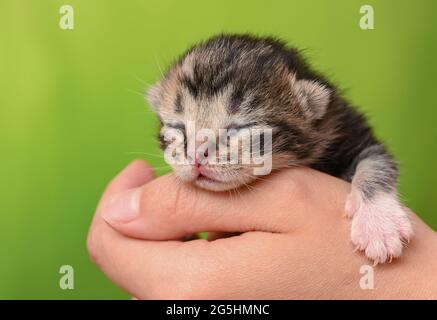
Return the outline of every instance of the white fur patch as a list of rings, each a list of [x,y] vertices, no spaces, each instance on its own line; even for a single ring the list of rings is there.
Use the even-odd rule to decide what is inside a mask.
[[[376,195],[370,200],[364,200],[357,189],[353,189],[352,193],[348,197],[345,207],[347,216],[352,218],[351,238],[357,250],[363,250],[368,258],[372,259],[375,264],[389,262],[392,258],[396,258],[401,255],[404,243],[410,240],[413,234],[411,223],[405,211],[394,193],[380,193]]]

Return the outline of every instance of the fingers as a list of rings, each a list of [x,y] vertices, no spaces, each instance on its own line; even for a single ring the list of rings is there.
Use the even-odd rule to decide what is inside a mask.
[[[260,263],[261,259],[271,252],[273,246],[277,246],[282,242],[275,239],[268,239],[273,234],[265,233],[247,233],[243,236],[239,236],[210,242],[206,240],[195,240],[186,242],[174,241],[152,241],[135,239],[122,235],[100,219],[96,219],[90,231],[88,246],[88,250],[93,260],[109,279],[130,294],[140,299],[195,299],[213,297],[221,292],[234,291],[232,285],[223,285],[226,281],[231,284],[239,283],[240,287],[245,288],[244,280],[252,284],[267,263]],[[250,274],[254,266],[259,266],[261,270],[253,272],[253,278],[241,276],[243,274]]]
[[[240,274],[249,274],[253,266],[265,266],[267,263],[259,263],[271,250],[274,245],[278,246],[280,242],[276,239],[267,239],[267,237],[275,235],[264,233],[247,233],[243,236],[239,236],[212,242],[204,240],[195,240],[186,242],[172,241],[153,241],[134,239],[121,235],[105,223],[94,229],[94,241],[89,248],[93,259],[102,271],[116,284],[130,294],[140,299],[198,299],[218,294],[220,290],[233,291],[233,286],[222,287],[225,280],[234,284],[247,279]],[[255,271],[252,278],[256,278],[260,274]],[[267,243],[271,244],[265,249]]]
[[[262,257],[267,257],[278,246],[283,247],[283,235],[264,232],[249,232],[242,235],[210,242],[203,240],[195,240],[186,242],[174,241],[147,241],[131,238],[131,236],[149,239],[170,239],[204,230],[210,231],[237,232],[253,230],[271,230],[279,232],[289,227],[289,220],[300,220],[298,216],[292,212],[301,213],[307,221],[306,214],[313,211],[311,204],[316,202],[322,206],[329,206],[331,201],[327,203],[320,203],[314,187],[314,182],[320,186],[327,184],[328,190],[339,186],[328,182],[324,177],[304,171],[285,172],[271,180],[255,184],[253,191],[246,193],[239,198],[221,193],[210,193],[177,183],[172,175],[153,180],[153,174],[148,166],[140,162],[136,162],[130,165],[111,182],[101,201],[88,236],[88,251],[95,262],[109,278],[132,295],[139,298],[195,298],[207,292],[216,293],[223,289],[223,284],[227,281],[231,287],[237,283],[244,287],[254,282],[265,269],[273,260],[278,266],[283,264],[279,258],[288,256],[280,254],[261,263]],[[121,196],[127,197],[119,202],[129,203],[138,214],[124,221],[112,220],[108,218],[108,211],[113,210]],[[238,276],[252,274],[249,269],[258,268],[251,278]],[[102,219],[103,214],[111,226]],[[271,279],[279,279],[275,274]],[[126,208],[121,205],[118,210]]]
[[[159,299],[172,292],[181,293],[189,291],[190,283],[196,282],[196,271],[208,270],[209,262],[202,258],[207,250],[203,246],[204,240],[196,240],[188,242],[169,241],[157,242],[133,239],[124,236],[118,233],[106,224],[100,224],[91,230],[93,241],[89,242],[88,249],[94,261],[111,280],[130,294],[141,299]]]
[[[102,219],[101,215],[107,205],[114,202],[129,193],[134,192],[142,185],[153,179],[153,171],[147,164],[141,161],[134,161],[115,177],[108,186],[99,205],[88,234],[87,243],[88,251],[92,259],[108,277],[127,291],[138,297],[146,298],[144,291],[152,297],[159,297],[161,290],[171,292],[172,288],[165,285],[166,283],[177,285],[170,280],[183,278],[181,272],[167,261],[178,261],[188,253],[181,249],[181,242],[162,242],[156,243],[136,240],[125,237],[111,227]],[[191,264],[197,264],[195,255],[189,255],[192,259]],[[169,273],[173,272],[174,276],[165,279],[161,278]],[[145,290],[145,285],[150,286],[151,290]],[[194,248],[193,244],[189,244],[189,249]],[[185,285],[178,282],[180,286]],[[185,269],[184,274],[188,275]],[[173,269],[165,272],[169,268]]]
[[[303,197],[310,199],[311,195],[305,186],[305,174],[298,174],[292,170],[276,175],[272,175],[266,180],[261,180],[254,184],[250,190],[241,190],[233,193],[219,192],[210,192],[182,183],[172,174],[158,178],[148,183],[141,188],[120,193],[116,200],[106,205],[102,213],[105,220],[115,229],[128,236],[144,239],[162,240],[179,239],[187,235],[203,231],[218,232],[244,232],[251,231],[282,232],[288,231],[290,227],[289,223],[293,210],[298,209]]]
[[[172,174],[153,180],[137,190],[121,193],[117,201],[112,202],[106,206],[103,215],[104,219],[117,230],[126,235],[143,239],[160,240],[179,239],[187,235],[204,231],[240,233],[250,231],[260,231],[280,233],[299,227],[299,223],[304,223],[306,213],[315,211],[313,207],[326,208],[335,204],[341,213],[344,201],[342,197],[347,193],[348,185],[340,180],[309,169],[294,169],[284,171],[279,174],[274,174],[253,184],[251,189],[235,191],[231,193],[221,192],[210,192],[182,183]]]
[[[214,241],[218,239],[222,239],[229,238],[235,236],[237,236],[241,233],[234,233],[216,232],[209,232],[207,237],[208,241]]]
[[[171,241],[159,242],[138,240],[124,236],[109,226],[101,217],[102,211],[105,210],[105,205],[121,194],[128,192],[151,180],[153,176],[151,170],[145,163],[137,161],[131,164],[118,175],[109,185],[102,199],[90,229],[87,241],[88,250],[92,259],[110,279],[135,297],[142,298],[178,298],[177,294],[189,297],[195,287],[197,293],[202,293],[210,281],[217,272],[217,258],[223,251],[223,244],[211,246],[206,240],[195,240],[187,242]]]
[[[154,175],[153,170],[145,162],[140,160],[137,160],[132,162],[117,175],[108,185],[101,199],[97,212],[101,212],[104,211],[102,207],[103,205],[107,205],[109,203],[116,203],[115,199],[121,195],[125,194],[130,192],[130,190],[134,190],[144,184],[153,179]],[[96,219],[97,214],[94,218]]]

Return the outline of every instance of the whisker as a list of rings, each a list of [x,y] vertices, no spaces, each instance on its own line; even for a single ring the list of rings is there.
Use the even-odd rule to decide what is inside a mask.
[[[132,74],[133,78],[134,78],[141,83],[148,86],[151,86],[151,84],[142,79],[138,76],[134,74],[133,76]]]
[[[163,69],[162,69],[157,56],[155,54],[155,62],[160,72],[162,78],[163,76],[164,78],[164,74]]]
[[[160,167],[152,167],[152,169],[156,170],[171,169],[171,167],[169,166],[162,166]]]
[[[143,152],[128,152],[128,154],[138,154],[150,156],[159,158],[163,158],[163,155],[161,154],[162,155],[158,154],[154,154]]]
[[[144,98],[144,93],[142,93],[138,91],[130,89],[125,89],[127,92],[132,93],[138,95],[139,95]]]

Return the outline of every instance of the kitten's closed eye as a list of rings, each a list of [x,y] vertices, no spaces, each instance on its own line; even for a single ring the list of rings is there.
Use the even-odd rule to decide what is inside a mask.
[[[250,128],[255,126],[259,124],[256,122],[250,122],[248,123],[243,123],[241,124],[237,123],[233,123],[229,125],[226,129],[229,130],[233,130],[238,131],[244,129],[250,129]]]
[[[175,138],[178,139],[182,139],[182,140],[186,146],[186,144],[187,139],[186,128],[184,123],[179,121],[177,122],[168,122],[164,123],[162,128],[161,128],[159,136],[159,140],[161,148],[165,149]],[[176,130],[177,132],[173,131]]]
[[[233,123],[224,128],[229,134],[233,133],[237,133],[241,130],[246,129],[250,129],[253,127],[257,126],[259,124],[256,122],[250,122],[248,123]],[[179,131],[185,132],[186,128],[184,123],[182,122],[169,122],[164,124],[164,127],[174,129],[181,130]],[[207,128],[200,128],[203,129],[209,129]]]
[[[168,122],[170,123],[165,123],[164,126],[170,128],[179,130],[183,132],[185,132],[185,124],[182,122]]]

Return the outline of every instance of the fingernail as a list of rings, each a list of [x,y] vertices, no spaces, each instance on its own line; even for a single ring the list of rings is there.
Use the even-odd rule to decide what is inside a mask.
[[[136,188],[125,191],[122,193],[117,195],[110,199],[103,213],[103,218],[108,221],[124,222],[128,222],[134,219],[138,216],[139,212],[140,188]]]

